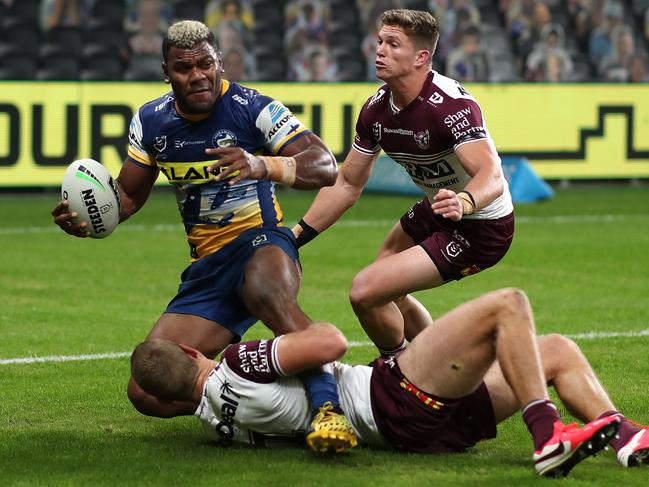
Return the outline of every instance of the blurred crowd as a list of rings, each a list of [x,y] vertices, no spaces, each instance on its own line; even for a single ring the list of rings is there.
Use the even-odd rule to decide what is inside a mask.
[[[26,79],[147,80],[160,79],[160,45],[166,28],[177,19],[191,18],[203,21],[216,34],[227,78],[238,81],[281,80],[321,82],[375,80],[374,57],[379,14],[386,9],[403,7],[430,10],[439,21],[441,34],[434,60],[435,70],[461,81],[602,82],[648,82],[649,0],[170,0],[0,0],[0,79]]]

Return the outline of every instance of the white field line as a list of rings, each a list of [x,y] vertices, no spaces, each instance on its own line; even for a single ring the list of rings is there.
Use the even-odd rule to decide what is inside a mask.
[[[72,356],[64,356],[60,355],[54,356],[12,358],[8,359],[0,359],[0,365],[21,364],[46,363],[59,362],[82,361],[112,359],[125,358],[130,357],[130,352],[114,352],[116,353],[88,354]],[[642,337],[649,336],[649,328],[634,332],[591,332],[575,334],[566,334],[567,337],[577,340],[596,340],[609,338],[628,337]],[[356,348],[373,346],[372,342],[366,341],[348,341],[349,348]]]
[[[638,221],[649,221],[649,214],[626,215],[622,214],[614,215],[568,215],[546,216],[524,216],[516,217],[516,223],[540,223],[544,222],[561,224],[611,222]],[[45,234],[62,232],[59,228],[54,225],[35,227],[12,227],[0,228],[0,235]],[[122,232],[176,231],[183,231],[182,224],[157,224],[153,225],[131,224],[127,223],[118,230]],[[397,221],[384,219],[373,220],[343,220],[335,224],[336,227],[380,227],[391,226]],[[287,226],[292,227],[296,222],[287,222]]]

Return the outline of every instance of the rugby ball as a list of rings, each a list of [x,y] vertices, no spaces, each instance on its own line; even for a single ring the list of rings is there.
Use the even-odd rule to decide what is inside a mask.
[[[120,208],[119,193],[114,181],[106,167],[92,159],[81,159],[73,162],[69,165],[64,176],[61,191],[62,199],[69,201],[69,211],[78,213],[76,223],[86,222],[90,238],[103,238],[111,234],[119,223]]]

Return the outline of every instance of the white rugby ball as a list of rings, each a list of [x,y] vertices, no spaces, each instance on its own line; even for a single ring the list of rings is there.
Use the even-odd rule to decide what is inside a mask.
[[[106,167],[92,159],[81,159],[73,162],[69,165],[65,174],[62,185],[62,198],[69,201],[69,211],[78,213],[76,219],[77,223],[85,222],[91,238],[103,238],[111,234],[117,226],[119,222],[120,207],[119,194],[114,181]]]

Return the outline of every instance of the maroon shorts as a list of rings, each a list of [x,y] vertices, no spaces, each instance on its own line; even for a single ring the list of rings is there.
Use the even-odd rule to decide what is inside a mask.
[[[374,362],[370,388],[373,415],[380,433],[394,448],[404,451],[426,453],[446,453],[461,452],[479,442],[496,436],[496,424],[492,404],[484,382],[470,395],[457,399],[440,398],[421,391],[417,395],[408,388],[408,381],[401,372],[396,360],[379,358]]]
[[[506,253],[512,242],[514,230],[514,213],[501,218],[488,220],[476,219],[465,219],[455,222],[434,214],[428,199],[424,198],[403,215],[400,221],[404,232],[427,252],[445,281],[458,280],[481,271],[496,264]]]

